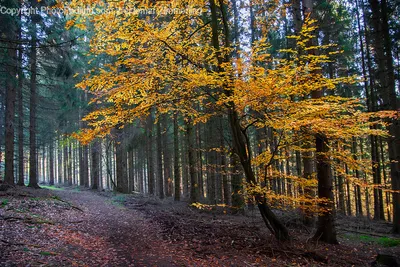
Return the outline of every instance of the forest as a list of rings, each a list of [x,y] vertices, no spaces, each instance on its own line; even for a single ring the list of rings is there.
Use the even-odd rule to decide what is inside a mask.
[[[396,0],[96,0],[1,0],[0,5],[0,180],[0,265],[28,264],[27,257],[54,266],[175,266],[295,266],[299,265],[360,266],[373,262],[385,266],[400,266],[400,134],[400,3]],[[61,259],[60,247],[41,244],[33,246],[34,239],[62,240],[58,231],[64,231],[62,237],[81,241],[79,250],[95,242],[100,248],[80,261],[80,256]],[[139,241],[130,242],[134,231],[141,233],[140,239],[147,240],[148,252]],[[78,230],[93,233],[94,241],[78,235]],[[93,225],[113,242],[109,244],[92,229]],[[104,251],[108,245],[111,251],[107,259],[103,259]],[[391,244],[381,250],[378,239]],[[36,231],[26,230],[25,224],[30,224]],[[186,255],[182,248],[188,246],[191,252]],[[178,262],[169,258],[183,256]],[[120,245],[117,236],[127,244]],[[48,250],[38,252],[40,245]],[[96,258],[97,262],[85,262]]]

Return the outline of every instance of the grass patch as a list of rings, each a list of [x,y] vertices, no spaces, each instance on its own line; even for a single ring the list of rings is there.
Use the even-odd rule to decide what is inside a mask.
[[[126,196],[124,195],[116,195],[113,197],[113,201],[122,203],[126,201]]]
[[[126,200],[126,196],[121,194],[115,194],[111,199],[104,201],[111,204],[112,205],[116,206],[121,209],[126,209],[124,205],[124,203]]]
[[[58,196],[52,196],[51,198],[55,200],[62,201],[62,199]]]
[[[7,199],[0,199],[0,204],[3,209],[9,202],[9,200]]]
[[[53,186],[51,186],[41,185],[41,188],[46,189],[58,191],[63,191],[64,189],[59,187]]]
[[[366,235],[362,235],[358,237],[360,238],[359,239],[364,242],[370,242],[377,243],[384,247],[392,247],[399,246],[400,244],[400,239],[396,238],[386,237],[374,237]]]
[[[54,256],[58,254],[54,252],[42,251],[41,250],[40,255],[47,256]]]
[[[399,246],[400,244],[400,239],[387,237],[382,237],[380,238],[379,238],[378,242],[385,247],[392,247]]]

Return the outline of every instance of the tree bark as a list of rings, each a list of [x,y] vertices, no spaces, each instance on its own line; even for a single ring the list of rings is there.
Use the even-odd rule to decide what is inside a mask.
[[[116,174],[117,186],[116,191],[123,193],[129,193],[129,189],[127,175],[127,153],[125,143],[125,137],[124,135],[125,131],[123,130],[117,130],[117,139],[115,143],[116,153]]]
[[[333,199],[332,182],[330,166],[328,157],[326,154],[329,150],[328,139],[324,136],[319,133],[316,137],[316,150],[318,189],[318,198],[326,201],[319,203],[319,207],[322,209],[318,218],[317,226],[317,230],[314,236],[314,240],[320,240],[332,244],[337,244],[336,232],[334,222],[334,210]]]
[[[99,140],[95,140],[92,144],[91,149],[91,175],[91,189],[96,190],[98,190],[99,186],[99,180],[100,174],[99,170],[100,162],[100,142]]]
[[[37,155],[36,132],[36,124],[37,92],[37,52],[36,47],[37,43],[36,28],[36,19],[33,14],[31,17],[32,23],[31,43],[30,66],[31,75],[30,84],[30,118],[29,135],[30,133],[29,142],[30,149],[29,168],[29,187],[39,188],[37,174]],[[36,0],[31,0],[32,7],[36,7]]]
[[[152,144],[153,140],[152,135],[153,121],[151,112],[148,116],[146,124],[146,138],[147,136],[146,144],[147,162],[148,190],[148,194],[153,195],[154,195],[154,178],[153,157]]]
[[[174,113],[173,121],[174,127],[174,200],[176,201],[180,201],[181,189],[180,191],[181,181],[179,162],[179,134],[178,121],[178,117],[177,113]]]
[[[160,118],[159,118],[156,125],[156,139],[157,147],[156,151],[157,157],[156,155],[157,161],[157,168],[158,188],[158,195],[160,199],[164,199],[164,186],[163,167],[163,161],[162,144],[161,125]]]
[[[8,18],[6,22],[5,33],[6,37],[9,42],[7,42],[7,60],[5,69],[6,73],[6,99],[5,132],[5,177],[4,182],[9,185],[15,185],[14,176],[14,133],[15,129],[14,125],[15,121],[15,111],[16,91],[17,83],[16,79],[17,69],[17,55],[14,42],[17,38],[17,24],[13,16],[7,16]],[[8,8],[17,8],[18,6],[16,1],[10,0],[4,1],[4,6]]]
[[[22,59],[23,48],[20,44],[18,52],[18,171],[18,186],[25,186],[24,179],[24,128],[23,121],[24,123],[23,101],[23,82],[24,78],[22,68],[22,63],[23,57]],[[19,38],[21,38],[21,29],[19,29]]]
[[[186,136],[187,140],[188,160],[189,169],[190,183],[190,203],[194,203],[199,201],[198,187],[197,174],[196,176],[195,166],[194,147],[193,142],[194,144],[193,137],[193,128],[192,123],[190,119],[186,122]]]
[[[50,142],[49,151],[50,155],[49,156],[49,183],[50,185],[54,185],[55,180],[54,173],[54,142],[52,139]]]

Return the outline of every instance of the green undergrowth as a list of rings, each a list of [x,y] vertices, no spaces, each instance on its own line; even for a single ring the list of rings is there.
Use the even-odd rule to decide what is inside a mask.
[[[3,208],[8,204],[9,200],[7,199],[0,199],[0,206]]]
[[[53,186],[41,185],[41,188],[46,189],[58,191],[63,191],[64,189],[59,187]]]
[[[115,194],[110,198],[112,199],[105,201],[107,202],[115,206],[116,206],[121,209],[125,209],[124,203],[126,200],[126,196],[121,194]]]
[[[385,237],[378,237],[367,235],[352,235],[348,237],[354,240],[358,240],[362,242],[369,243],[373,243],[378,244],[384,247],[393,247],[400,246],[400,240],[399,238]]]

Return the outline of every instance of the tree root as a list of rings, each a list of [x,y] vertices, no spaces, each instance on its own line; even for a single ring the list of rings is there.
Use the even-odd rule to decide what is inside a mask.
[[[36,220],[32,218],[28,218],[14,217],[13,216],[7,217],[1,216],[1,220],[2,219],[6,221],[12,221],[10,222],[17,221],[23,221],[24,223],[33,224],[49,224],[54,225],[54,223],[50,221],[44,220]]]

